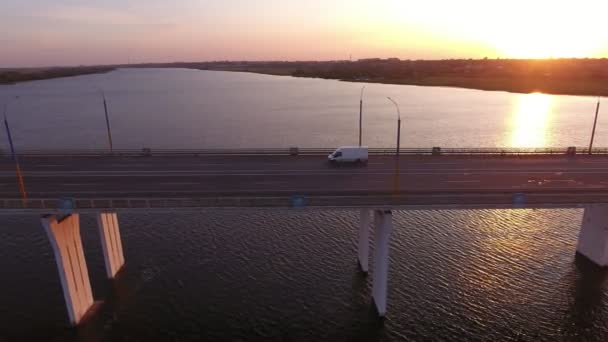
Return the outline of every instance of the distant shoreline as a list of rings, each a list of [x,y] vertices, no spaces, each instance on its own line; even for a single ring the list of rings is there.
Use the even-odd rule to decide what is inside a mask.
[[[301,78],[335,80],[343,82],[360,83],[369,83],[395,85],[403,85],[427,87],[439,87],[465,89],[488,91],[500,91],[519,94],[541,93],[549,95],[560,95],[575,96],[608,97],[608,89],[603,89],[607,85],[603,83],[596,85],[581,84],[577,85],[572,84],[563,86],[559,85],[540,87],[532,85],[511,85],[509,80],[481,79],[464,79],[446,77],[439,79],[411,80],[403,79],[368,79],[364,80],[358,79],[345,79],[309,76],[300,76],[278,73],[250,70],[218,69],[193,69],[197,70],[221,71],[230,72],[240,72],[274,76],[288,76],[296,78]],[[584,91],[584,89],[595,88],[593,91]]]
[[[566,59],[564,60],[457,60],[435,61],[402,61],[380,60],[353,62],[312,63],[309,67],[295,66],[289,68],[289,63],[249,63],[245,65],[237,63],[215,64],[195,69],[255,73],[269,75],[329,79],[351,82],[440,87],[448,87],[489,91],[503,91],[513,93],[542,93],[554,95],[589,96],[608,96],[608,59]],[[415,65],[409,70],[403,71],[402,66],[405,62]],[[496,68],[498,62],[507,65],[506,70]],[[418,64],[423,64],[420,72],[416,69]],[[445,71],[447,65],[453,69]],[[500,71],[493,73],[493,67]]]
[[[295,62],[200,62],[158,63],[81,67],[0,70],[0,84],[6,84],[37,80],[107,72],[120,68],[181,68],[205,70],[256,73],[266,75],[329,79],[352,82],[441,87],[449,87],[490,91],[502,91],[514,93],[542,93],[556,95],[589,96],[608,96],[608,59],[594,59],[503,60],[499,59],[491,60],[428,60],[404,61],[396,59],[371,59],[355,61]]]
[[[606,84],[576,84],[572,83],[567,85],[556,84],[543,86],[537,86],[533,84],[526,84],[522,85],[512,84],[511,80],[481,79],[477,79],[465,80],[457,78],[447,78],[438,80],[431,79],[420,81],[399,80],[377,81],[366,81],[372,83],[419,86],[428,87],[444,87],[476,90],[489,91],[500,91],[519,94],[523,94],[540,93],[550,95],[584,96],[599,97],[608,96],[608,89],[603,89]],[[340,80],[348,82],[356,82],[351,80]]]
[[[96,66],[94,67],[61,67],[39,68],[0,69],[0,85],[8,85],[23,82],[50,79],[83,75],[111,72],[117,68],[114,66]]]

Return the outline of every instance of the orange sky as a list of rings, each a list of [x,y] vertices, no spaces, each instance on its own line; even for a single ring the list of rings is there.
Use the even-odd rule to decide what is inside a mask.
[[[588,0],[569,1],[529,0],[494,1],[490,0],[374,0],[312,0],[302,1],[258,0],[229,0],[215,1],[193,0],[174,1],[164,0],[105,0],[99,4],[83,4],[70,0],[3,0],[0,4],[0,42],[5,48],[0,56],[0,67],[89,64],[108,64],[133,62],[224,60],[321,60],[374,57],[425,58],[431,59],[450,58],[604,57],[608,55],[608,36],[602,26],[608,9],[608,1]]]

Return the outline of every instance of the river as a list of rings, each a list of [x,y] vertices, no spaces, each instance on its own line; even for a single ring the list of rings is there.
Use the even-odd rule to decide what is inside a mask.
[[[107,341],[248,341],[253,340],[276,341],[606,341],[608,337],[608,273],[574,257],[582,212],[578,210],[448,210],[395,212],[395,226],[391,241],[387,319],[380,325],[370,310],[371,277],[361,277],[356,268],[356,230],[359,213],[348,210],[208,210],[120,213],[119,218],[127,266],[118,281],[106,282],[100,243],[93,215],[82,214],[81,231],[95,298],[104,302],[98,315],[81,329],[69,329],[53,253],[36,215],[0,212],[0,265],[2,280],[0,299],[0,340]],[[108,73],[0,86],[0,105],[10,99],[8,114],[17,149],[62,148],[107,148],[105,122],[99,88],[106,92],[116,148],[302,147],[331,147],[358,142],[358,102],[362,84],[250,74],[172,69],[123,69]],[[399,102],[403,120],[402,147],[474,147],[584,146],[588,143],[596,99],[584,97],[515,94],[461,89],[368,84],[364,94],[364,143],[374,147],[394,146],[397,114],[387,95]],[[607,146],[606,121],[600,115],[596,146]],[[2,148],[6,148],[6,136],[1,134]]]

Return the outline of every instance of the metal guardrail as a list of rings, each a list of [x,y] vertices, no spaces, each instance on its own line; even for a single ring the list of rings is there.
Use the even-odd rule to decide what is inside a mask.
[[[238,156],[275,156],[302,155],[306,156],[327,155],[335,150],[331,148],[293,148],[259,149],[255,148],[247,149],[151,149],[147,148],[141,149],[120,149],[109,152],[108,150],[92,149],[31,150],[18,151],[21,157],[43,157],[50,156],[73,157],[95,157],[114,156],[118,157],[175,156],[227,156],[231,155]],[[445,148],[434,147],[430,148],[400,148],[400,155],[476,155],[499,156],[546,155],[585,155],[589,154],[588,148],[563,147],[547,148]],[[369,155],[395,155],[396,148],[369,148]],[[608,155],[608,148],[593,148],[592,155]],[[10,154],[5,151],[0,151],[0,157],[9,158]]]
[[[580,208],[590,204],[608,203],[608,193],[594,189],[589,192],[577,193],[560,191],[532,192],[525,193],[525,198],[522,202],[514,191],[505,191],[491,192],[487,191],[455,192],[402,192],[397,195],[393,192],[362,194],[308,195],[302,205],[294,202],[292,196],[285,195],[257,196],[238,195],[232,196],[176,197],[163,198],[145,197],[129,197],[73,198],[73,204],[69,210],[143,209],[210,208],[299,208],[308,207],[312,208],[363,207],[387,207],[404,206],[425,209],[440,207],[461,209],[470,208]],[[60,211],[65,210],[61,199],[43,198],[29,198],[25,204],[19,198],[0,199],[0,212],[4,210],[20,210]]]

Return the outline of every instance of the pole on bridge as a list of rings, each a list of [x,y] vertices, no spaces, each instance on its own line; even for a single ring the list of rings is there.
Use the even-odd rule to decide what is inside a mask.
[[[360,101],[360,106],[359,125],[359,147],[363,146],[362,145],[362,112],[363,100],[362,102],[363,97],[363,93],[365,89],[365,86],[363,86],[361,90]]]
[[[3,112],[5,128],[6,130],[10,148],[11,150],[11,157],[15,163],[17,179],[19,188],[21,194],[23,206],[25,208],[27,204],[27,195],[20,166],[18,156],[15,151],[14,145],[7,117],[8,102],[5,103]],[[19,96],[15,96],[14,99],[15,101],[19,99]]]
[[[598,98],[596,109],[594,122],[590,142],[588,154],[591,155],[592,153],[592,148],[594,140],[594,138],[597,122],[599,112],[600,104],[600,98]]]
[[[398,120],[397,137],[397,141],[396,154],[397,160],[399,160],[400,154],[400,141],[401,123],[401,119],[400,116]]]
[[[113,145],[112,140],[111,129],[108,112],[105,94],[102,89],[101,91],[103,102],[105,115],[107,130],[108,137],[110,150],[111,154],[113,151]]]
[[[395,192],[399,192],[399,168],[400,146],[400,140],[401,124],[401,120],[400,109],[396,101],[391,98],[392,97],[387,97],[395,106],[397,110],[398,117],[397,124],[397,137],[396,154],[395,177]]]

